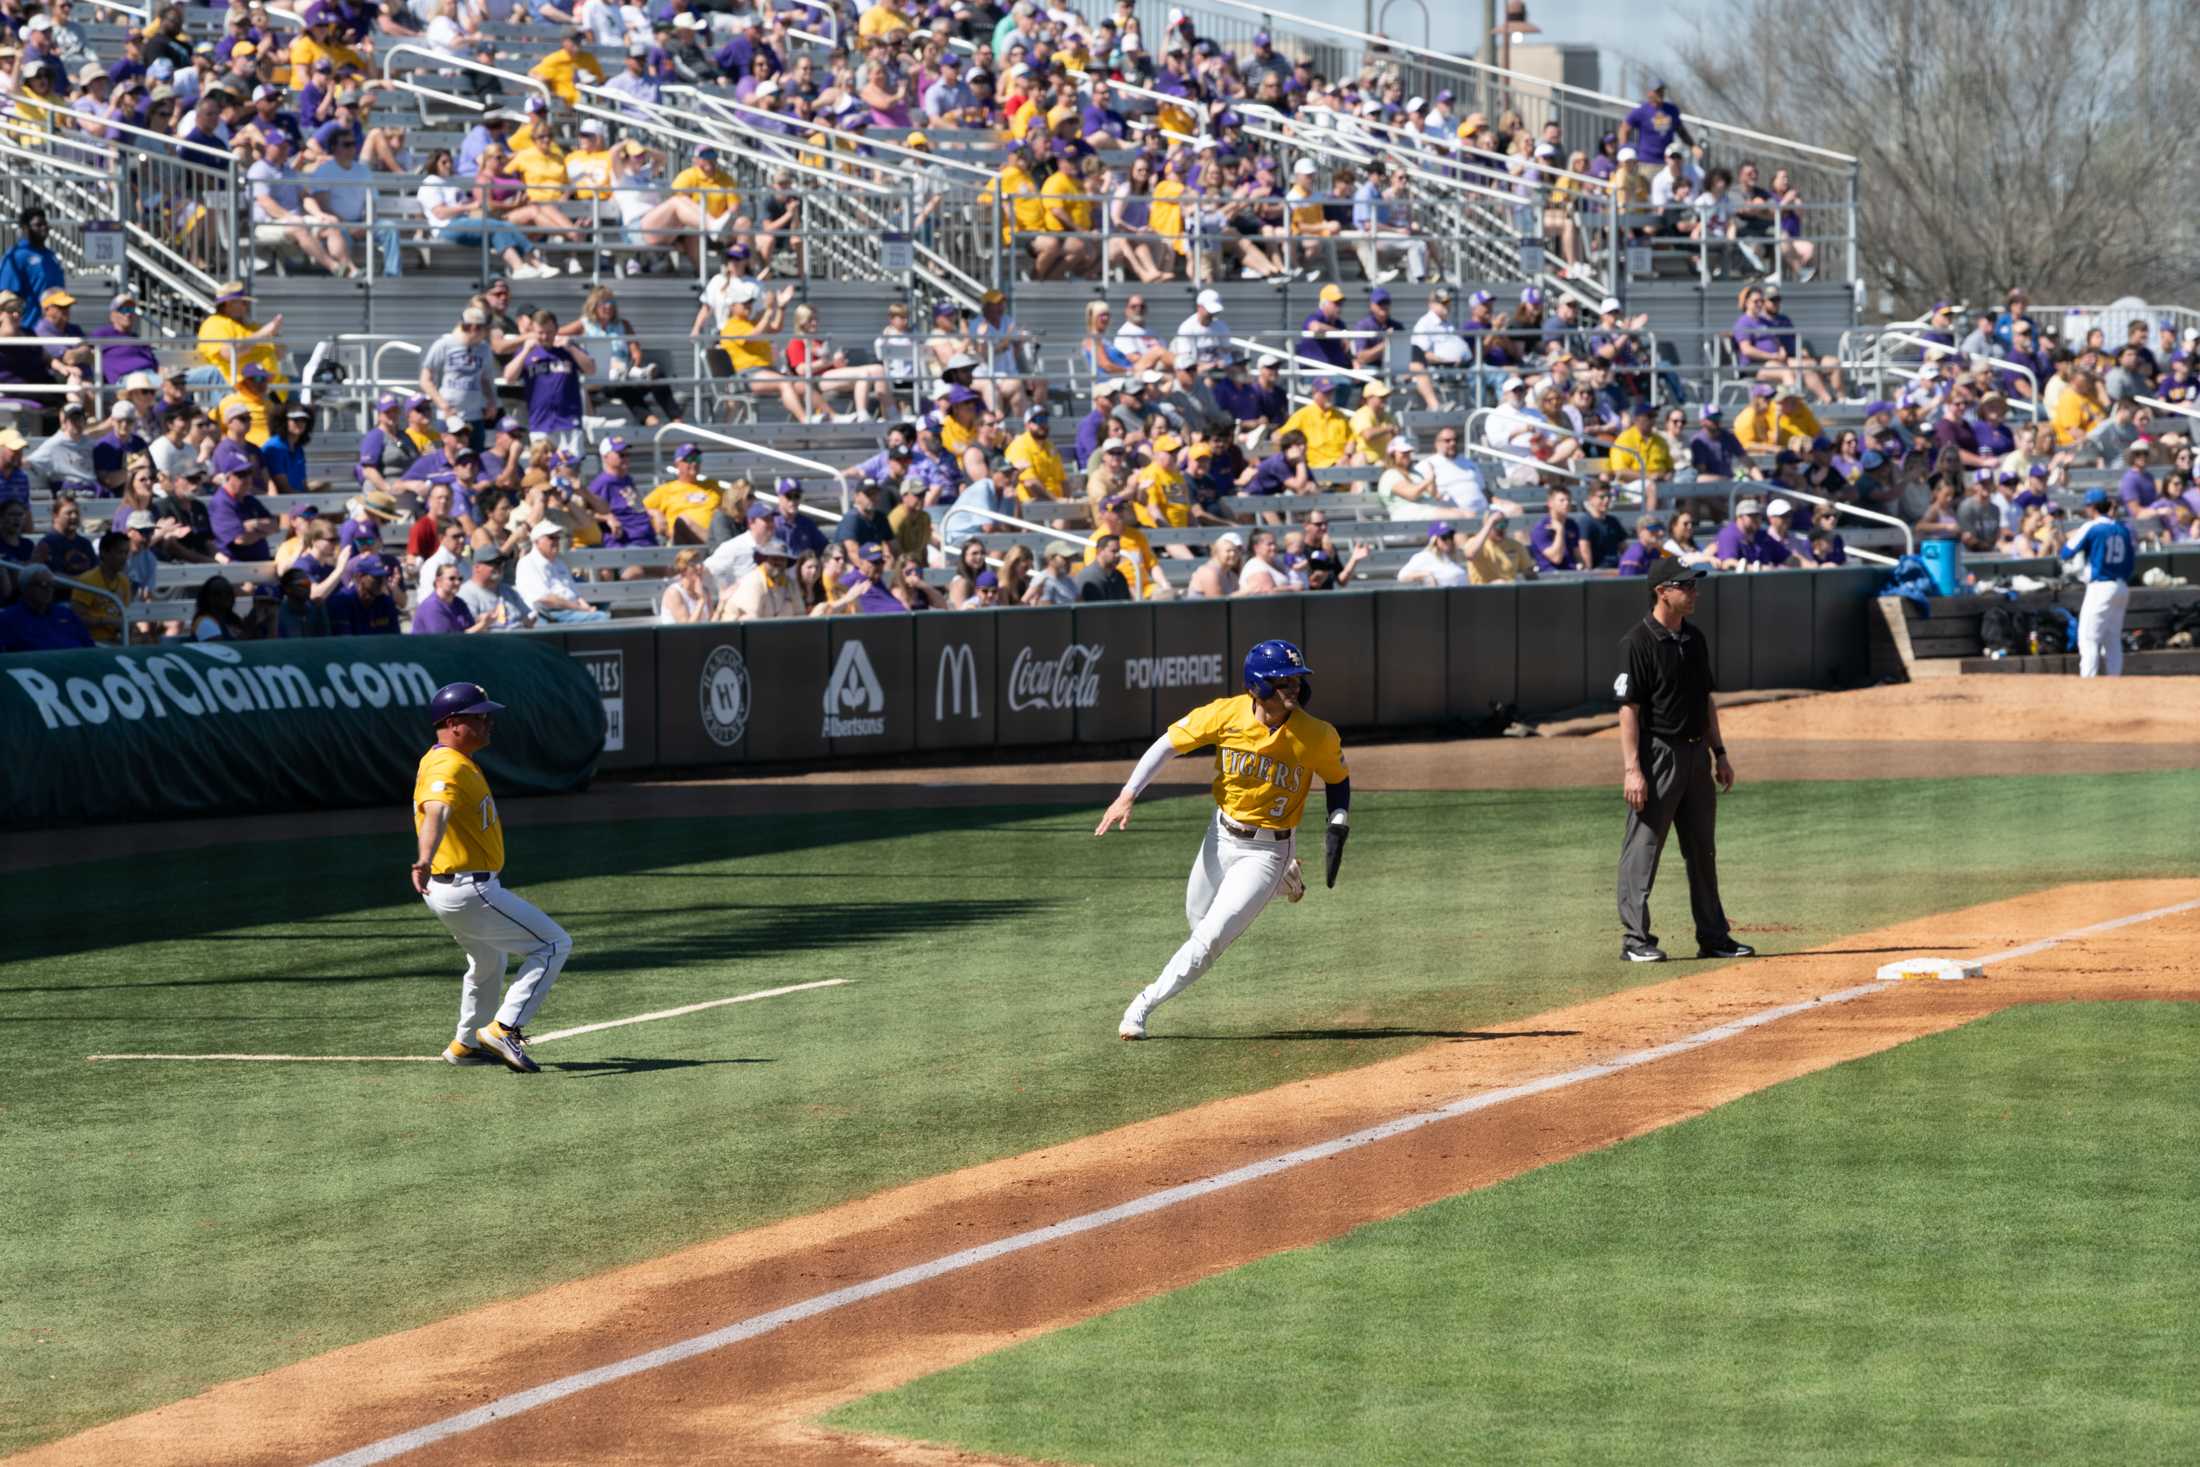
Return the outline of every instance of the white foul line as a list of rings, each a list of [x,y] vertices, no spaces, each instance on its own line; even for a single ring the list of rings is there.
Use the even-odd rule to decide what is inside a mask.
[[[1416,1113],[1057,1223],[1006,1237],[732,1323],[717,1330],[499,1398],[487,1404],[322,1461],[315,1467],[367,1467],[578,1393],[699,1356],[853,1304],[911,1287],[1003,1257],[1161,1210],[1498,1105],[1601,1078],[1689,1052],[1803,1012],[1903,986],[1876,980],[1827,995],[1769,1008],[1659,1046],[1455,1101],[1438,1109]],[[1973,960],[1985,965],[2014,961],[2080,938],[2200,908],[2200,898],[2098,923]]]
[[[711,1009],[846,984],[851,980],[831,979],[762,990],[619,1019],[563,1029],[529,1037],[530,1046],[636,1024],[681,1016]],[[91,1062],[120,1061],[228,1061],[356,1063],[377,1062],[437,1062],[441,1055],[378,1056],[220,1053],[141,1053],[137,1054],[95,1054],[86,1057]]]

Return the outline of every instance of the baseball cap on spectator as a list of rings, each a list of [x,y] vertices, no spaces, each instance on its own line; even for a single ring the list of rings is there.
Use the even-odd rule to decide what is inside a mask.
[[[1530,285],[1523,288],[1520,293],[1519,298],[1522,305],[1532,307],[1539,307],[1543,302],[1543,292],[1536,286]]]
[[[1884,466],[1887,458],[1876,450],[1867,450],[1860,455],[1858,462],[1861,469],[1868,471],[1875,470]],[[2041,471],[2044,476],[2044,466],[2036,466]]]
[[[1092,398],[1097,399],[1119,395],[1123,388],[1123,383],[1118,379],[1110,378],[1100,380],[1093,385]]]
[[[286,411],[286,418],[291,421],[310,421],[313,416],[313,410],[309,407],[302,404],[294,404]]]
[[[1863,410],[1865,418],[1877,415],[1892,414],[1895,410],[1895,405],[1891,400],[1873,400],[1866,404]]]
[[[702,452],[700,445],[690,442],[679,445],[675,450],[672,456],[675,462],[701,458]]]
[[[2097,488],[2085,490],[2083,497],[2083,503],[2088,506],[2106,506],[2109,502],[2109,496],[2105,490]]]
[[[2039,463],[2033,463],[2028,470],[2028,476],[2032,478],[2045,479],[2049,477],[2049,469],[2047,465]]]
[[[77,303],[77,298],[64,289],[58,287],[47,290],[38,297],[40,306],[51,306],[55,305],[72,306]]]
[[[997,573],[989,569],[980,573],[974,584],[977,589],[997,589],[999,585],[999,579]]]
[[[124,528],[130,531],[147,531],[156,527],[157,520],[150,510],[140,509],[130,512]]]
[[[732,303],[747,304],[756,300],[760,294],[760,287],[752,280],[741,279],[733,282],[728,291],[728,298]]]
[[[87,410],[82,403],[74,401],[68,401],[59,409],[62,417],[83,417],[87,415]]]
[[[1136,381],[1140,387],[1153,387],[1165,384],[1168,380],[1165,375],[1154,369],[1148,369],[1138,374]]]
[[[530,538],[537,541],[562,539],[565,533],[563,527],[553,520],[546,518],[536,521],[532,529]]]
[[[423,410],[433,408],[432,400],[423,394],[415,394],[406,400],[405,406],[408,411]]]
[[[1623,163],[1637,161],[1638,156],[1637,150],[1630,146],[1623,146],[1617,152],[1616,161]]]
[[[629,44],[626,54],[629,58],[642,59],[648,57],[650,48],[645,44],[637,42]]]
[[[979,394],[967,386],[957,384],[949,388],[945,395],[947,404],[951,408],[967,403],[983,401]]]
[[[1717,402],[1707,402],[1699,409],[1699,417],[1701,421],[1714,422],[1719,421],[1723,414],[1723,410]]]
[[[766,520],[775,518],[775,511],[769,506],[759,501],[752,500],[747,508],[745,516],[747,520],[754,521],[762,519]]]
[[[1119,437],[1111,437],[1100,443],[1098,451],[1102,454],[1122,452],[1127,452],[1127,442]]]
[[[439,425],[444,433],[453,435],[466,433],[470,426],[463,417],[452,415],[444,417]]]
[[[1448,303],[1455,299],[1455,292],[1448,286],[1437,286],[1430,291],[1429,298],[1433,301],[1440,301]]]
[[[1515,392],[1524,390],[1526,385],[1525,381],[1517,375],[1510,375],[1501,384],[1501,395],[1509,395]]]
[[[1618,313],[1622,308],[1622,303],[1615,297],[1607,297],[1601,300],[1597,309],[1600,315],[1606,315]]]
[[[1492,304],[1495,297],[1487,290],[1475,290],[1469,297],[1469,305]]]
[[[1182,441],[1173,434],[1163,433],[1153,440],[1151,446],[1156,452],[1171,452],[1178,451],[1182,446]]]
[[[1765,511],[1768,517],[1779,517],[1792,515],[1795,507],[1789,501],[1783,498],[1775,498],[1766,507]],[[1738,507],[1737,513],[1741,512]]]
[[[1392,298],[1390,292],[1384,287],[1376,286],[1369,293],[1368,299],[1371,304],[1388,304]]]
[[[1363,388],[1363,396],[1370,398],[1386,397],[1392,393],[1392,389],[1387,382],[1378,380],[1369,384]]]
[[[253,408],[247,403],[237,403],[230,406],[224,414],[224,421],[231,421],[241,417],[248,419],[253,416]]]
[[[1456,528],[1447,521],[1437,521],[1430,526],[1429,535],[1431,539],[1440,539],[1451,538],[1456,535]]]
[[[1319,299],[1326,303],[1341,303],[1345,298],[1345,292],[1337,285],[1333,283],[1323,286],[1319,294]]]
[[[2015,484],[2021,482],[2021,477],[2014,469],[2004,468],[1999,471],[1997,482],[2004,485]]]
[[[1734,512],[1737,516],[1746,514],[1755,515],[1763,515],[1764,507],[1760,500],[1753,498],[1745,498],[1737,503],[1734,508]]]
[[[775,492],[781,496],[785,496],[791,494],[798,495],[803,492],[800,481],[791,476],[782,476],[775,482]]]
[[[886,552],[883,546],[875,541],[859,547],[858,556],[863,560],[876,562],[884,560]]]
[[[133,420],[138,416],[136,405],[126,400],[119,399],[110,406],[110,418],[116,420]]]
[[[1755,382],[1750,389],[1751,398],[1771,398],[1775,392],[1773,384],[1765,382]]]
[[[616,453],[623,454],[628,450],[628,444],[622,437],[611,436],[603,439],[599,444],[599,454],[605,456]]]
[[[1225,302],[1218,292],[1211,289],[1201,290],[1196,299],[1196,306],[1213,314],[1222,314],[1225,310]]]
[[[1314,176],[1318,171],[1316,164],[1310,159],[1301,158],[1294,163],[1292,171],[1294,176],[1303,177]]]
[[[1337,386],[1333,379],[1325,376],[1316,378],[1311,382],[1309,390],[1314,394],[1333,393]]]
[[[351,563],[352,572],[359,578],[387,578],[390,573],[390,563],[379,555],[371,553],[354,559]],[[538,525],[537,534],[541,534],[541,529]]]
[[[516,434],[522,431],[522,425],[516,417],[508,414],[499,419],[495,426],[498,433]]]
[[[0,447],[20,451],[28,448],[28,440],[14,427],[10,426],[5,428],[0,428]]]

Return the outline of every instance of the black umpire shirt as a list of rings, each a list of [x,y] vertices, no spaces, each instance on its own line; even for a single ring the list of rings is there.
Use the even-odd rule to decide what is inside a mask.
[[[1623,664],[1622,685],[1614,689],[1621,702],[1645,709],[1648,733],[1663,739],[1687,741],[1702,738],[1707,731],[1711,693],[1715,686],[1706,637],[1690,622],[1684,621],[1678,632],[1668,631],[1652,617],[1646,615],[1622,639]]]

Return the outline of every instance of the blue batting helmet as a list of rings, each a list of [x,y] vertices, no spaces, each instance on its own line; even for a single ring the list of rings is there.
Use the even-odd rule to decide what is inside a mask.
[[[469,682],[454,682],[438,689],[431,698],[429,707],[431,724],[438,727],[452,717],[468,715],[492,715],[502,711],[504,705],[491,701],[482,686]]]
[[[1246,655],[1243,671],[1246,689],[1263,699],[1274,695],[1272,679],[1294,676],[1303,679],[1303,691],[1310,695],[1312,673],[1298,647],[1289,641],[1274,639],[1255,644]]]

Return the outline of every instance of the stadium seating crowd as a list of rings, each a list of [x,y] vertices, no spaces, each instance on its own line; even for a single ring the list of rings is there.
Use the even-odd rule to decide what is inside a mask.
[[[102,143],[235,176],[237,274],[211,290],[193,330],[155,329],[130,288],[77,300],[43,203],[23,206],[0,280],[0,557],[115,593],[137,613],[35,576],[0,576],[10,648],[161,634],[202,638],[487,631],[642,614],[673,622],[1642,573],[1662,554],[1744,571],[1845,564],[1884,521],[1988,555],[2052,555],[2072,496],[2105,483],[2150,543],[2195,539],[2200,499],[2182,410],[2195,403],[2197,330],[2137,319],[2113,345],[2032,317],[2024,291],[1966,320],[1947,302],[1860,354],[1822,351],[1782,310],[1781,289],[1827,267],[1793,178],[1691,136],[1662,84],[1578,151],[1559,124],[1412,94],[1395,66],[1332,79],[1261,32],[1221,45],[1181,11],[1148,35],[1131,0],[1104,17],[1037,5],[581,0],[314,1],[292,21],[258,3],[199,18],[170,5],[100,45],[66,0],[0,9],[0,132],[15,159],[69,160]],[[937,304],[881,289],[874,318],[829,326],[810,290],[845,243],[807,220],[824,185],[882,158],[931,182],[914,226],[926,248],[978,240],[987,279]],[[447,282],[453,253],[498,272],[466,281],[443,334],[406,341],[416,378],[326,379],[252,282],[326,277],[397,299],[415,276]],[[1635,246],[1681,246],[1739,312],[1709,368],[1687,376],[1610,290]],[[1501,287],[1438,199],[1472,201],[1547,248],[1553,271]],[[685,338],[636,329],[620,282],[689,277],[700,295]],[[184,251],[222,235],[204,197],[146,186],[134,217]],[[839,462],[725,451],[742,423],[816,430]],[[740,145],[670,141],[663,113],[677,95],[721,108]],[[1239,328],[1222,289],[1262,281],[1286,304],[1284,330]],[[1074,300],[1085,328],[1073,343],[1017,322],[1020,305]],[[402,105],[426,97],[464,109],[445,140],[415,138]],[[412,73],[377,64],[407,46],[428,62]],[[1189,306],[1148,317],[1157,291]]]

